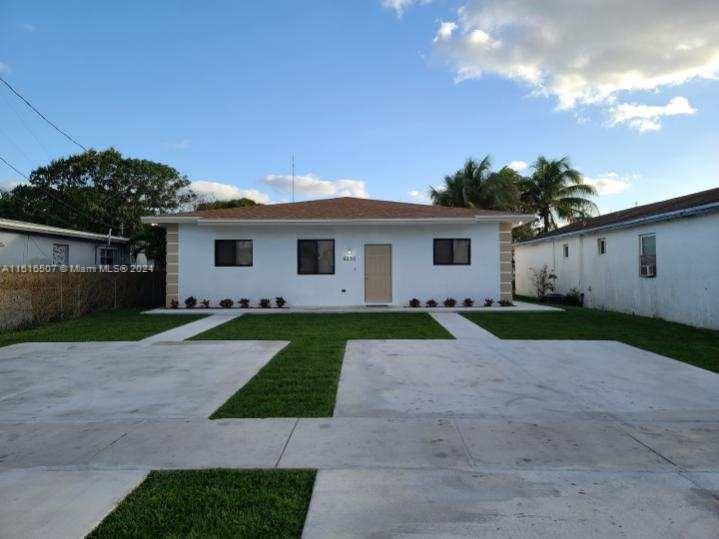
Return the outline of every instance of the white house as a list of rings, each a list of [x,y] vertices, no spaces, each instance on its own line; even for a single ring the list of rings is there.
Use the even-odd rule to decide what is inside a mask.
[[[185,297],[208,298],[215,305],[222,299],[249,298],[254,304],[261,298],[285,297],[290,305],[303,306],[406,305],[410,298],[443,300],[450,296],[461,302],[466,296],[481,302],[484,298],[511,299],[511,227],[535,217],[482,210],[443,207],[345,197],[323,200],[192,212],[143,218],[143,222],[163,225],[167,230],[167,304],[177,299],[181,306]]]
[[[129,260],[128,239],[123,237],[111,236],[108,242],[108,236],[94,233],[7,219],[0,219],[0,265],[77,265],[87,267],[103,265],[127,264]]]
[[[565,293],[575,288],[584,295],[586,306],[656,317],[702,327],[719,328],[719,188],[656,203],[640,206],[571,224],[531,240],[514,244],[516,290],[517,294],[537,296],[533,280],[533,270],[539,270],[545,265],[557,275],[557,292]]]

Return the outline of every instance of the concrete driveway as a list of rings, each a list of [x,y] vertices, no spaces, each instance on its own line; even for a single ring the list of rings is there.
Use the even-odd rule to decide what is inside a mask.
[[[305,529],[305,537],[358,536],[616,537],[717,537],[719,530],[719,375],[618,343],[603,341],[501,341],[457,314],[433,314],[458,340],[350,341],[347,346],[334,417],[220,420],[208,422],[207,415],[245,382],[286,343],[251,341],[184,343],[179,341],[224,320],[200,321],[138,343],[30,344],[0,348],[0,535],[76,537],[88,532],[151,469],[228,467],[237,468],[319,468]]]

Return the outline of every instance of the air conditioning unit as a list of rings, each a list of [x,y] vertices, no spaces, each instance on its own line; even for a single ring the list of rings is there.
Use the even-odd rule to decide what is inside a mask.
[[[656,266],[652,264],[653,265],[641,265],[640,268],[640,272],[641,276],[646,277],[655,277],[656,275]]]

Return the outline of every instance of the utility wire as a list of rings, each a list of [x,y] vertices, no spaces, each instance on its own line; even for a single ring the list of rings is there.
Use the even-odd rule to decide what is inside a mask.
[[[30,134],[45,153],[50,160],[52,158],[49,151],[47,148],[35,133],[30,127],[17,109],[15,105],[10,101],[10,98],[3,93],[2,95],[2,99],[12,111],[15,115],[26,131]]]
[[[32,110],[37,114],[51,126],[65,137],[74,144],[87,151],[87,148],[78,142],[73,138],[66,132],[61,129],[44,115],[36,108],[11,85],[7,82],[4,78],[0,77],[0,81],[8,87],[12,93],[13,93],[20,99]]]
[[[4,158],[4,157],[0,156],[0,161],[1,161],[10,168],[25,179],[28,179],[27,175],[26,175],[19,170],[13,165]]]

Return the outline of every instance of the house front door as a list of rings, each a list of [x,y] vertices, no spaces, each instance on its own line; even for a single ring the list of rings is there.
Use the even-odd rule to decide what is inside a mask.
[[[392,266],[391,245],[387,244],[365,244],[364,249],[365,293],[365,303],[392,303]]]

